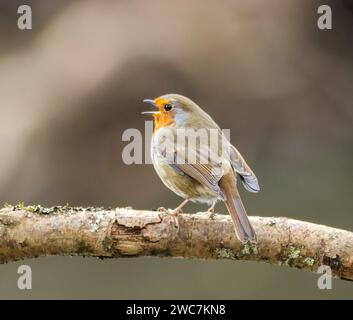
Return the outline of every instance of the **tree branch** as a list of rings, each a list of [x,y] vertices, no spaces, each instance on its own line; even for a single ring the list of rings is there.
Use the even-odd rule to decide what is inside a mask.
[[[217,215],[211,220],[205,213],[189,214],[181,214],[178,219],[179,229],[174,218],[162,212],[152,211],[140,211],[124,208],[105,210],[101,208],[82,208],[62,207],[44,208],[40,206],[18,206],[7,206],[0,210],[0,263],[49,255],[73,255],[112,258],[138,256],[156,256],[210,259],[222,259],[260,261],[278,265],[285,265],[314,272],[322,265],[330,266],[335,277],[347,280],[353,280],[353,232],[286,218],[249,217],[258,235],[258,244],[242,244],[236,239],[229,215]]]

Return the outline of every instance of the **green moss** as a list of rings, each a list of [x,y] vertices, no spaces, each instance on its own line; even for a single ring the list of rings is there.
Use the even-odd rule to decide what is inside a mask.
[[[305,258],[303,262],[307,265],[309,266],[313,266],[315,263],[315,259],[310,257],[306,257],[308,258]]]
[[[292,247],[291,247],[288,254],[288,258],[291,259],[296,259],[300,257],[300,251],[301,253],[300,249]]]
[[[237,259],[236,256],[232,250],[227,248],[218,248],[215,250],[218,258],[223,259],[228,259],[235,260]]]
[[[253,254],[257,255],[258,253],[258,249],[257,244],[253,244],[251,247],[253,252]]]
[[[300,257],[300,253],[301,253],[300,249],[296,248],[292,246],[290,248],[289,246],[288,253],[287,251],[284,263],[285,265],[289,265]]]
[[[251,253],[250,249],[250,245],[247,243],[245,243],[243,248],[242,253],[244,255],[250,255]]]
[[[39,214],[43,214],[45,215],[55,213],[62,213],[73,214],[79,212],[100,212],[104,210],[104,208],[102,207],[86,207],[88,208],[80,207],[72,207],[68,204],[61,206],[44,207],[40,205],[30,205],[26,206],[24,203],[25,202],[21,202],[16,205],[12,205],[7,203],[4,206],[5,208],[10,209],[13,211],[21,210],[25,210],[34,213]],[[108,209],[111,210],[111,208]]]
[[[24,202],[19,202],[18,204],[14,205],[8,204],[8,202],[5,206],[8,208],[12,209],[13,211],[18,210],[22,210],[26,207],[25,206]]]
[[[316,260],[312,257],[306,257],[302,254],[301,249],[293,246],[291,246],[284,252],[283,256],[283,260],[285,265],[293,265],[299,268],[310,266],[310,267],[314,265]]]
[[[247,242],[243,244],[242,254],[246,256],[247,255],[253,254],[257,255],[258,253],[258,248],[256,243],[254,244]]]
[[[29,211],[33,213],[41,214],[45,214],[44,215],[53,213],[57,211],[56,207],[52,207],[48,208],[43,207],[40,205],[32,205],[34,206],[29,206],[25,208],[24,209]]]
[[[242,256],[247,256],[253,254],[257,255],[258,253],[258,249],[257,244],[255,244],[247,242],[243,246],[242,252],[241,250],[242,255],[239,255],[235,253],[231,249],[227,248],[218,248],[216,249],[216,253],[218,258],[227,259],[237,260],[238,259]]]

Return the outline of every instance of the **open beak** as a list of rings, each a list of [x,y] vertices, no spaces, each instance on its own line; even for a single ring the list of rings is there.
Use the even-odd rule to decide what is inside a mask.
[[[146,103],[147,103],[155,107],[157,107],[157,105],[156,105],[154,100],[150,99],[144,99],[143,102]],[[141,113],[144,114],[151,114],[153,115],[159,113],[159,111],[145,111]]]

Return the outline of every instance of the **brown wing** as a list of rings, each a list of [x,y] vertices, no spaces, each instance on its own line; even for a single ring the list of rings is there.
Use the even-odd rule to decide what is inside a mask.
[[[191,177],[203,185],[206,186],[218,194],[221,199],[225,200],[224,194],[218,184],[219,181],[223,175],[222,161],[217,161],[213,158],[208,156],[208,145],[203,145],[201,149],[197,143],[196,146],[184,145],[176,143],[171,139],[169,139],[161,134],[156,143],[154,143],[154,150],[155,154],[159,159],[160,161],[164,161],[172,167],[180,174],[185,174]],[[208,158],[205,164],[205,157],[206,157]]]
[[[242,156],[238,150],[232,145],[230,145],[230,151],[229,155],[230,157],[230,161],[234,169],[239,176],[246,190],[250,192],[256,192],[260,191],[260,189],[257,178],[253,172],[247,164]]]

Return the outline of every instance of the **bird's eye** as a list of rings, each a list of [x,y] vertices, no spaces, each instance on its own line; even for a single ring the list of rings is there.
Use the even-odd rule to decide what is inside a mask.
[[[167,111],[168,111],[172,110],[173,106],[170,104],[165,104],[164,106],[164,110]]]

